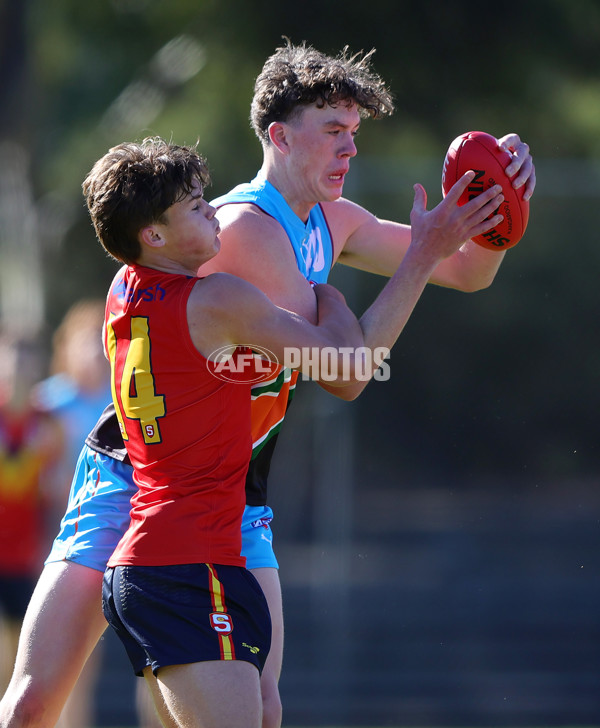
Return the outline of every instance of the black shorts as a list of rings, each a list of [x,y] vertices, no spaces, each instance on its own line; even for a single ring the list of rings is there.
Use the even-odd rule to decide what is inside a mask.
[[[262,671],[270,647],[271,633],[271,619],[265,597],[257,581],[249,571],[242,567],[205,564],[186,564],[166,566],[117,566],[106,570],[103,581],[103,613],[123,643],[136,675],[141,675],[144,668],[150,665],[155,675],[162,666],[217,660],[241,660],[250,662]]]
[[[0,611],[12,620],[19,621],[23,619],[36,583],[36,579],[32,576],[25,576],[17,575],[13,576],[3,575],[0,578]]]

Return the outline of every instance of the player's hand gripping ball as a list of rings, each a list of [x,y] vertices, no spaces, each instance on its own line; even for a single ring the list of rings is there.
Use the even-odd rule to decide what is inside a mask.
[[[458,204],[463,205],[495,184],[501,184],[504,200],[495,214],[502,214],[504,218],[499,225],[484,233],[473,238],[474,242],[488,249],[502,251],[512,247],[520,241],[526,229],[529,216],[529,202],[523,199],[525,185],[515,190],[505,171],[511,160],[511,154],[500,147],[496,138],[488,133],[472,131],[461,135],[452,142],[445,157],[442,176],[442,191],[445,196],[456,181],[468,170],[475,170],[475,177],[460,198]]]

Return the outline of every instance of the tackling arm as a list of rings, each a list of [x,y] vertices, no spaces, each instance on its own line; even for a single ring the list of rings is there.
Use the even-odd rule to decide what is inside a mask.
[[[426,206],[427,198],[424,187],[415,185],[415,199],[411,215],[412,231],[411,242],[398,269],[375,301],[360,319],[360,325],[364,335],[365,346],[372,350],[377,347],[391,348],[402,331],[434,270],[439,268],[440,262],[453,255],[464,239],[474,236],[499,223],[501,216],[494,213],[502,200],[501,189],[498,185],[487,190],[460,208],[457,204],[458,199],[475,174],[471,171],[465,174],[452,188],[444,200],[433,210],[429,212]],[[355,398],[366,385],[366,381],[361,383],[352,383],[342,396],[347,399]]]

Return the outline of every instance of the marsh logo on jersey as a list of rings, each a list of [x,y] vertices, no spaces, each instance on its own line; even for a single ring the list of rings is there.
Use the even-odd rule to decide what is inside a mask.
[[[207,359],[207,368],[212,375],[223,381],[234,383],[254,384],[267,381],[276,375],[280,367],[276,354],[261,346],[243,347],[223,346],[213,352]]]
[[[124,280],[124,274],[122,271],[115,279],[109,293],[109,296],[115,299],[118,303],[122,303],[125,299],[127,288],[127,286]]]

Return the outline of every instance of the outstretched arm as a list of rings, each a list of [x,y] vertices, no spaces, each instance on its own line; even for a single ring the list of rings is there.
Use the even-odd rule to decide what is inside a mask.
[[[347,306],[343,295],[333,287],[325,284],[319,287],[318,299],[322,304],[318,323],[312,324],[302,316],[277,306],[255,286],[238,277],[219,272],[199,280],[194,287],[188,300],[188,322],[191,338],[199,352],[209,359],[225,348],[243,346],[263,352],[274,363],[296,369],[312,379],[342,382],[343,373],[341,364],[348,351],[355,351],[364,345],[363,332],[355,316]]]
[[[411,216],[412,238],[408,249],[398,269],[377,298],[359,320],[365,344],[368,350],[384,347],[391,349],[407,322],[432,273],[442,260],[453,254],[465,239],[486,231],[501,221],[501,215],[492,215],[503,199],[500,185],[491,188],[462,207],[457,206],[458,199],[473,177],[474,172],[467,172],[452,188],[444,200],[430,212],[426,210],[427,198],[424,188],[420,185],[415,185],[415,197]],[[367,381],[355,381],[348,385],[340,392],[323,385],[326,389],[346,399],[354,399],[366,385]],[[371,375],[377,369],[377,362],[371,361]]]
[[[337,259],[340,263],[388,277],[396,271],[410,244],[411,232],[410,226],[396,222],[380,219],[360,206],[344,199],[322,204],[335,239],[338,243]],[[429,282],[467,292],[479,290],[491,285],[504,257],[503,253],[487,250],[467,240],[453,255],[441,261],[432,273]],[[525,185],[525,199],[532,197],[536,183],[535,169],[528,145],[520,140],[518,134],[508,134],[497,141],[512,154],[513,158],[506,171],[516,189]]]

